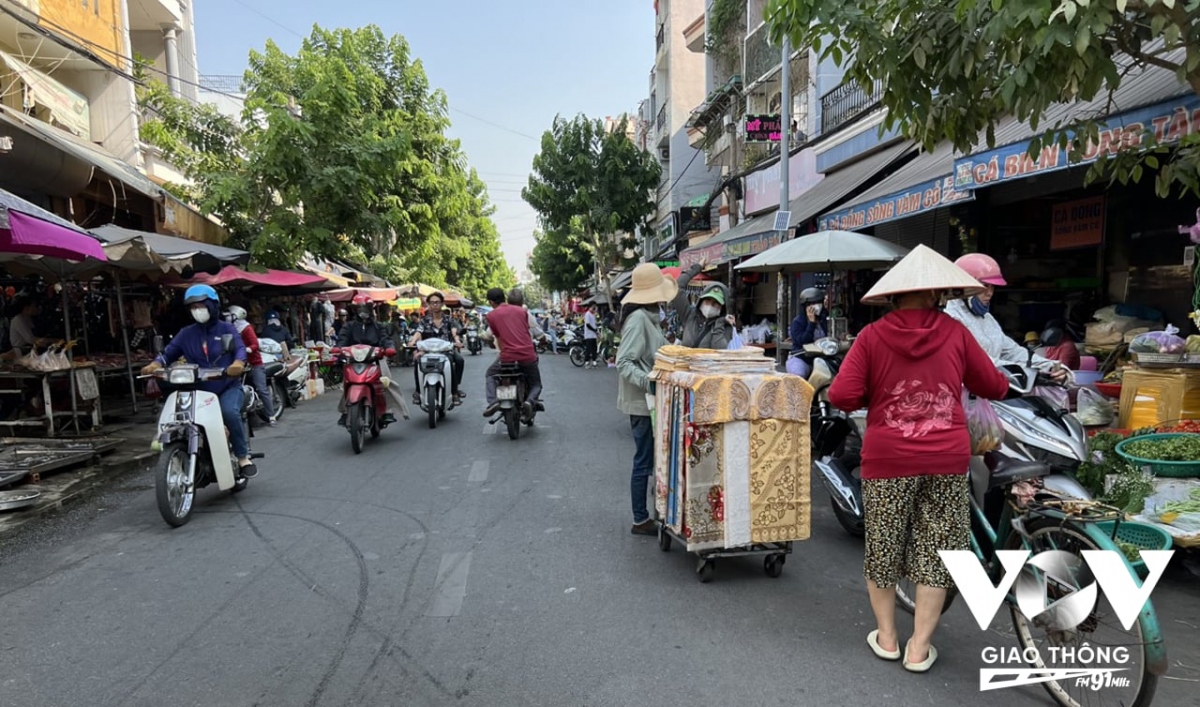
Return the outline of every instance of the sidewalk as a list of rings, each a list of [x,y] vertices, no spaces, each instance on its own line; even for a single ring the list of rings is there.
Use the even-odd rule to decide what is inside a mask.
[[[149,448],[157,423],[155,417],[147,411],[135,415],[125,416],[105,425],[98,432],[105,437],[119,440],[117,446],[82,465],[44,473],[32,483],[30,479],[1,489],[5,491],[20,491],[35,490],[41,493],[34,505],[14,510],[0,511],[0,538],[66,506],[94,495],[125,475],[146,469],[150,466],[157,455]]]

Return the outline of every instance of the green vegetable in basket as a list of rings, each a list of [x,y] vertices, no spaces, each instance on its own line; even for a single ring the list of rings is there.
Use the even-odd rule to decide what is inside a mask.
[[[1108,493],[1103,500],[1110,505],[1117,507],[1127,514],[1136,514],[1144,511],[1145,499],[1154,493],[1155,489],[1152,475],[1146,474],[1136,467],[1125,463],[1121,468]]]
[[[1125,437],[1119,434],[1110,432],[1100,432],[1093,436],[1090,441],[1089,445],[1092,452],[1111,453],[1120,442],[1124,441]]]
[[[1146,460],[1186,462],[1200,461],[1200,435],[1183,435],[1178,437],[1131,441],[1122,448],[1129,455]]]
[[[1140,549],[1137,545],[1117,539],[1116,544],[1129,562],[1133,563],[1141,561]]]

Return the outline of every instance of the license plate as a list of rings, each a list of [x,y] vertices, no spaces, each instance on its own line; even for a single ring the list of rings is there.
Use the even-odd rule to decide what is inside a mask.
[[[497,391],[498,399],[507,400],[515,400],[517,396],[517,389],[515,385],[508,385],[506,386],[500,386]]]

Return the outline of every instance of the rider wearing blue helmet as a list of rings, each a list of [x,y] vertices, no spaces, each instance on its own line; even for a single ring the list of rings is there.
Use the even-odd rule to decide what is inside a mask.
[[[215,290],[207,285],[192,285],[184,293],[184,302],[196,323],[185,327],[167,344],[163,352],[141,372],[145,375],[181,359],[204,368],[225,370],[227,379],[204,382],[199,387],[218,396],[225,425],[228,429],[233,452],[238,459],[239,473],[248,479],[258,474],[249,457],[249,448],[245,429],[242,422],[243,389],[238,379],[246,369],[247,354],[241,336],[232,324],[220,320],[219,298]]]

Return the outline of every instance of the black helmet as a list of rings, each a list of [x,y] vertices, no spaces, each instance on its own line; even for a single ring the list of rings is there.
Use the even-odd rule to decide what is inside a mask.
[[[824,302],[826,294],[823,289],[816,287],[811,287],[803,289],[799,295],[801,306],[805,306]]]
[[[1062,328],[1052,326],[1043,331],[1040,338],[1043,345],[1050,347],[1058,346],[1063,341],[1064,332]]]

